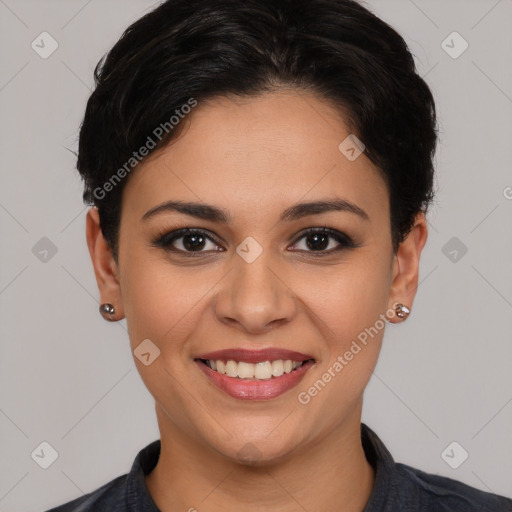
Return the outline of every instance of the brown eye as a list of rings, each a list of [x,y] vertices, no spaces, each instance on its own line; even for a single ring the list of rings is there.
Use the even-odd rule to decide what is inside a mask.
[[[329,228],[311,228],[301,235],[297,241],[304,240],[303,246],[293,250],[321,253],[331,253],[346,248],[352,248],[356,246],[350,238],[345,234]]]
[[[201,230],[187,228],[163,234],[153,242],[153,245],[163,248],[172,252],[181,253],[197,253],[199,254],[208,252],[219,249],[219,245],[215,241],[212,236]]]

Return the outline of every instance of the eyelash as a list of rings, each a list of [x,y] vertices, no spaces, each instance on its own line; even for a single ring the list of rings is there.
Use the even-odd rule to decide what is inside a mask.
[[[207,253],[207,251],[184,251],[180,249],[173,248],[171,244],[177,240],[188,235],[201,235],[208,239],[217,245],[221,246],[220,242],[208,232],[197,228],[183,228],[171,232],[165,231],[159,234],[152,243],[153,246],[162,248],[167,251],[188,257],[198,257]],[[330,255],[341,250],[359,247],[350,237],[343,233],[333,229],[325,227],[319,228],[309,228],[302,233],[295,241],[293,245],[297,244],[302,239],[312,235],[319,234],[328,236],[336,240],[340,245],[334,249],[317,251],[300,249],[293,252],[304,252],[312,254],[315,257],[321,257],[325,255]],[[214,251],[218,253],[224,251]]]

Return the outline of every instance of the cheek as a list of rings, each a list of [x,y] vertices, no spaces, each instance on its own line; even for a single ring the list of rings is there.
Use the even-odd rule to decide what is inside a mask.
[[[357,406],[372,374],[379,356],[386,324],[384,318],[387,307],[387,278],[374,271],[360,275],[354,271],[329,286],[324,292],[322,306],[315,309],[316,323],[325,341],[321,351],[319,364],[316,374],[308,383],[309,387],[303,386],[299,389],[297,399],[301,406],[310,407],[311,419],[323,415],[327,424],[339,422]]]
[[[312,286],[302,286],[303,297],[307,298],[307,307],[313,311],[313,318],[325,341],[320,354],[320,363],[313,388],[306,390],[305,402],[309,398],[316,403],[316,407],[327,407],[331,411],[347,410],[358,401],[365,388],[377,362],[386,324],[384,320],[387,307],[389,291],[389,270],[386,262],[374,257],[369,251],[365,255],[361,250],[360,257],[340,266],[339,271],[330,274],[329,279],[321,279],[314,281]]]
[[[165,260],[165,256],[160,255],[154,256],[146,253],[137,258],[131,256],[121,283],[125,313],[133,351],[143,339],[150,339],[160,349],[163,363],[175,372],[183,371],[180,362],[185,362],[187,344],[202,318],[205,306],[219,278],[218,272],[202,267],[190,267],[174,265]]]
[[[196,311],[201,305],[200,299],[206,295],[213,283],[209,284],[207,280],[192,279],[180,268],[173,269],[169,264],[159,259],[151,257],[146,254],[143,259],[131,257],[130,264],[126,265],[121,285],[123,293],[123,299],[132,353],[138,371],[146,387],[157,402],[166,402],[172,405],[171,410],[184,410],[186,401],[180,392],[179,382],[186,377],[190,369],[185,363],[187,341],[197,325]],[[137,357],[138,349],[142,342],[148,339],[158,348],[159,352],[150,345],[151,358],[158,354],[148,366]]]
[[[390,274],[387,264],[380,258],[373,258],[368,250],[366,255],[362,250],[358,257],[351,259],[337,267],[312,273],[307,277],[298,273],[295,277],[295,290],[310,310],[314,313],[313,318],[317,317],[324,329],[325,337],[330,340],[330,349],[339,351],[343,350],[346,344],[357,337],[359,333],[372,326],[386,312],[390,287]]]

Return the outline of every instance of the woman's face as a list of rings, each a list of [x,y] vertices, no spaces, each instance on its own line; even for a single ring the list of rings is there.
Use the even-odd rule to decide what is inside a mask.
[[[419,254],[427,232],[401,248],[407,275],[400,277],[398,261],[392,251],[388,192],[381,176],[364,153],[343,152],[338,148],[350,133],[334,107],[310,94],[288,91],[250,98],[220,99],[200,104],[187,116],[183,133],[167,147],[134,170],[124,190],[119,241],[119,296],[102,295],[102,302],[112,302],[126,317],[135,362],[144,382],[155,399],[161,435],[192,439],[204,449],[235,459],[272,460],[310,447],[347,425],[359,425],[362,394],[376,364],[384,331],[383,319],[397,301],[412,305]],[[255,354],[261,361],[314,359],[303,367],[281,376],[256,381],[227,376],[208,367],[197,358],[214,351],[241,349],[250,350],[223,358],[243,361],[240,371],[254,371],[256,367],[248,364],[251,352],[266,349],[288,350],[299,354]],[[168,201],[202,204],[223,212],[224,221],[214,218],[206,207],[187,214],[170,208],[147,214]],[[299,208],[300,204],[339,201],[350,203],[354,208]],[[185,228],[202,231],[168,238],[157,244],[164,234]],[[259,371],[283,371],[279,364],[259,365]],[[319,232],[325,227],[328,234],[304,234],[310,228]]]

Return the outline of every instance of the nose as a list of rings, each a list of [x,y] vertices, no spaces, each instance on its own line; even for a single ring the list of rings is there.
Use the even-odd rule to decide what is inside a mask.
[[[266,332],[282,324],[290,322],[296,313],[296,298],[285,277],[279,270],[280,266],[263,252],[255,261],[249,263],[240,257],[234,256],[234,267],[222,283],[222,288],[216,297],[215,310],[218,319],[222,322],[236,327],[244,332],[253,334]]]

